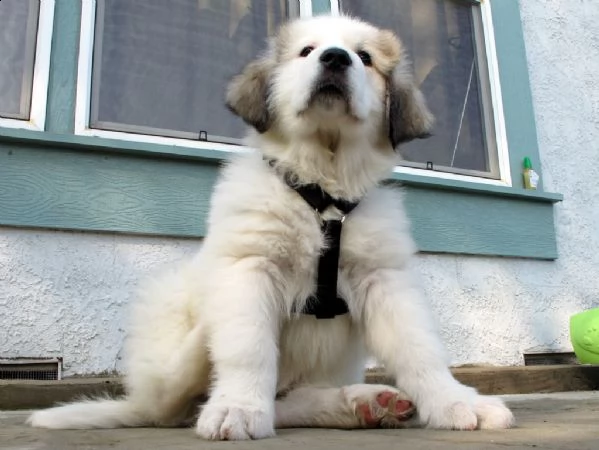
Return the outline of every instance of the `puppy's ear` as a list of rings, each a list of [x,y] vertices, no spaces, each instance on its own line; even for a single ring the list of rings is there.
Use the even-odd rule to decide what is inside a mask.
[[[388,104],[389,136],[393,148],[396,148],[399,144],[407,142],[417,138],[425,138],[430,136],[434,122],[434,118],[427,106],[423,95],[420,91],[414,84],[410,71],[408,63],[404,60],[394,69],[389,83]]]
[[[248,124],[254,127],[259,133],[263,133],[268,130],[272,122],[273,117],[268,105],[269,89],[271,74],[274,67],[274,61],[267,55],[249,63],[240,74],[234,77],[229,84],[226,97],[226,105],[232,112],[240,117]]]

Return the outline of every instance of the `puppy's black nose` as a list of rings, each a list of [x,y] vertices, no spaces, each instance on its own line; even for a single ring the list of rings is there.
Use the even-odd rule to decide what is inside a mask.
[[[348,52],[340,48],[333,47],[324,51],[320,56],[320,60],[324,67],[333,71],[342,71],[346,69],[353,63]]]

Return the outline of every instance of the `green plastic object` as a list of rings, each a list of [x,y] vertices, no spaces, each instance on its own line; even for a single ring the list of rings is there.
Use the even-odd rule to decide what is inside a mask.
[[[574,351],[580,363],[585,364],[599,364],[599,308],[594,308],[571,316],[570,321],[570,336]]]
[[[525,157],[523,163],[524,170],[525,169],[532,169],[532,163],[529,157]]]

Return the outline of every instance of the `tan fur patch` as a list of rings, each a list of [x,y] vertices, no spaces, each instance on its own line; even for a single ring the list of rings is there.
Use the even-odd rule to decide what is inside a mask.
[[[254,61],[244,68],[242,73],[234,78],[229,85],[226,100],[227,105],[233,112],[241,117],[245,122],[254,127],[260,132],[266,131],[269,127],[273,119],[273,115],[268,105],[268,93],[271,73],[275,64],[269,56]]]

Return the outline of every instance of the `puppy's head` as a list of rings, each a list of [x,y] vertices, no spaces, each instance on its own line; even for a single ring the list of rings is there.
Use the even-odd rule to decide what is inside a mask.
[[[324,131],[371,133],[378,140],[383,133],[394,149],[398,144],[417,138],[425,137],[429,134],[433,119],[425,104],[423,96],[413,84],[408,63],[400,43],[392,32],[378,29],[366,23],[346,17],[319,17],[292,21],[281,28],[265,54],[251,63],[230,83],[227,95],[227,106],[261,134],[271,130],[284,134],[302,134]]]

